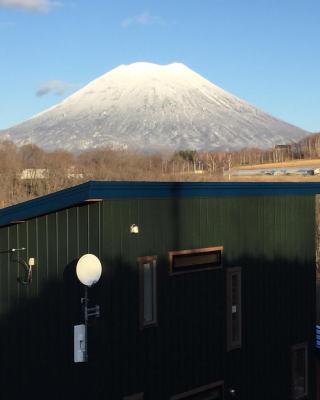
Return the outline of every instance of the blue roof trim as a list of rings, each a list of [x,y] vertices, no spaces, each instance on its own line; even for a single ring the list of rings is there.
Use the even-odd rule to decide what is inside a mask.
[[[0,210],[0,226],[8,225],[16,221],[29,219],[38,216],[46,214],[82,203],[90,199],[129,198],[155,198],[178,197],[199,197],[222,196],[235,196],[286,195],[314,195],[320,192],[320,183],[309,182],[305,183],[259,182],[243,182],[239,183],[231,182],[120,182],[94,181],[90,181],[80,185],[66,189],[38,198],[28,201]]]

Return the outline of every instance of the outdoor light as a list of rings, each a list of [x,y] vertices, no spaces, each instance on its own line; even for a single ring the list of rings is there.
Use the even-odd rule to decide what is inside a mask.
[[[85,294],[81,301],[83,305],[84,317],[84,324],[74,326],[74,362],[88,362],[88,345],[87,338],[88,322],[90,317],[100,317],[100,306],[96,305],[92,307],[88,307],[89,300],[88,295],[88,289],[98,282],[101,276],[102,268],[99,258],[92,254],[84,254],[79,260],[76,267],[76,274],[79,280],[85,286]]]
[[[138,225],[134,224],[133,223],[130,227],[130,233],[133,234],[139,234],[139,229]]]

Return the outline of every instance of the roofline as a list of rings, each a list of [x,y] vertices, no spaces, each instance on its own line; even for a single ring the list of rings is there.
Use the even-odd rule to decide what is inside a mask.
[[[252,196],[285,195],[314,195],[320,193],[320,183],[309,182],[303,183],[287,182],[210,182],[156,182],[118,181],[114,182],[108,181],[88,181],[88,182],[56,192],[8,207],[0,210],[0,226],[4,226],[9,225],[18,221],[22,221],[53,212],[81,204],[85,202],[116,198],[155,198],[188,197],[233,196]]]

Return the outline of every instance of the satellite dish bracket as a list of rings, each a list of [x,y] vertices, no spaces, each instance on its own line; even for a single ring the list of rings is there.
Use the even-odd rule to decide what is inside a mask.
[[[100,306],[96,305],[92,307],[89,307],[88,288],[92,287],[100,278],[102,269],[100,260],[94,255],[90,254],[86,254],[79,258],[76,268],[76,274],[79,280],[84,286],[84,297],[81,298],[81,304],[83,305],[84,321],[84,339],[83,358],[82,362],[88,362],[88,342],[87,335],[89,319],[92,318],[98,318],[100,315]]]
[[[100,306],[98,305],[96,305],[92,307],[88,307],[89,302],[88,293],[88,289],[85,285],[85,297],[81,298],[81,304],[83,304],[84,320],[86,325],[91,317],[98,318],[100,317]]]

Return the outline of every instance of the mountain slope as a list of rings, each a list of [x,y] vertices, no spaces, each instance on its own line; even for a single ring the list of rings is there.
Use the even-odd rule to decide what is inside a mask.
[[[164,66],[148,63],[136,63],[129,65],[123,65],[116,68],[90,83],[80,90],[57,105],[16,126],[1,132],[2,138],[10,139],[19,144],[35,143],[46,149],[62,148],[73,151],[78,151],[105,146],[137,148],[147,151],[166,149],[195,149],[199,150],[236,149],[247,147],[256,147],[265,148],[298,140],[308,134],[303,130],[279,120],[261,111],[242,100],[226,92],[183,65],[176,63]]]

